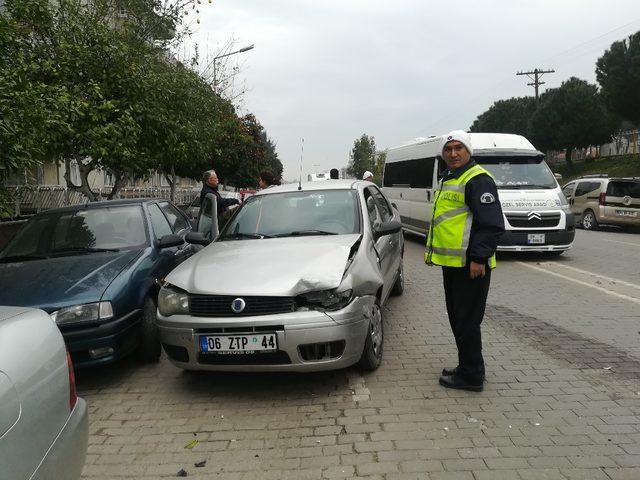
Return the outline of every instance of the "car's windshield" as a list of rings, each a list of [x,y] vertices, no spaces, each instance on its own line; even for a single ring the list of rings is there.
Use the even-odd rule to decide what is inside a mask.
[[[492,174],[498,187],[507,189],[512,188],[556,188],[557,182],[553,174],[547,165],[542,156],[480,156],[475,158],[476,162],[481,165]]]
[[[54,256],[84,254],[105,251],[139,248],[147,244],[147,236],[141,206],[135,205],[87,209],[72,211],[50,213],[37,216],[28,222],[0,255],[0,260],[38,258]]]
[[[347,234],[359,232],[359,216],[356,192],[349,190],[314,190],[253,196],[248,199],[241,209],[226,226],[220,236],[220,240],[312,235]]]

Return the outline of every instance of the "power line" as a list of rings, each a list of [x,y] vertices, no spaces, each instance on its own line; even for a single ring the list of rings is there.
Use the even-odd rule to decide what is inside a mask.
[[[555,70],[544,70],[536,68],[532,71],[524,72],[517,72],[516,75],[518,76],[523,75],[527,75],[530,80],[531,78],[532,82],[527,84],[530,86],[534,86],[535,92],[535,97],[538,101],[539,93],[539,86],[545,83],[545,82],[541,80],[542,75],[548,73],[555,73]]]
[[[639,18],[620,26],[573,46],[570,48],[540,60],[540,63],[546,63],[547,61],[561,57],[567,54],[574,55],[576,51],[585,46],[603,38],[613,33],[624,29],[639,22],[640,18]],[[470,105],[474,105],[482,99],[486,95],[499,89],[509,82],[509,77],[505,77],[503,80],[489,87],[478,94],[465,100],[465,104]],[[427,130],[443,121],[451,119],[454,115],[454,113],[449,113],[429,123],[426,128]],[[422,134],[424,131],[422,129],[413,136]],[[625,38],[629,35],[626,33]]]

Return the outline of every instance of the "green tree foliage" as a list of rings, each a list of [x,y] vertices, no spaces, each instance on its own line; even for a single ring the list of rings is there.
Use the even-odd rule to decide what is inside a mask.
[[[379,152],[376,152],[375,157],[375,164],[372,173],[374,173],[374,182],[378,185],[382,185],[384,166],[386,161],[387,155],[387,150]]]
[[[596,62],[596,74],[597,80],[601,87],[601,92],[605,102],[610,109],[621,117],[637,125],[640,125],[640,31],[625,40],[615,42]]]
[[[537,148],[544,150],[554,149],[558,150],[565,149],[567,163],[571,166],[571,152],[573,148],[584,147],[606,143],[615,129],[618,123],[615,117],[608,112],[596,86],[578,78],[573,77],[566,81],[559,88],[547,90],[541,97],[538,105],[529,123],[529,128],[531,139]]]
[[[41,161],[49,140],[47,131],[50,124],[56,120],[52,115],[64,100],[62,96],[64,92],[58,92],[41,78],[40,72],[44,69],[43,64],[48,60],[39,58],[33,53],[32,45],[47,34],[53,20],[45,0],[34,0],[16,5],[10,0],[5,7],[5,13],[0,16],[0,170],[6,171],[27,169]],[[29,25],[32,21],[38,28],[33,28]]]
[[[515,97],[509,99],[496,101],[490,108],[479,116],[470,128],[470,132],[480,132],[509,133],[528,136],[528,122],[536,107],[536,103],[534,97]]]
[[[375,168],[375,164],[376,150],[374,137],[363,134],[360,138],[355,140],[353,147],[350,153],[350,160],[347,169],[347,174],[358,179],[362,178],[365,171],[369,171],[374,172]]]
[[[0,168],[19,171],[43,160],[65,162],[67,187],[84,193],[91,200],[99,199],[88,181],[89,172],[96,170],[109,171],[116,179],[110,197],[114,196],[126,180],[146,177],[153,171],[163,172],[174,188],[176,176],[200,178],[203,170],[214,167],[235,185],[254,185],[260,170],[268,166],[281,173],[274,144],[269,140],[263,128],[252,115],[240,118],[231,102],[221,98],[201,76],[172,57],[167,47],[182,35],[178,30],[184,15],[200,7],[197,0],[12,0],[6,0],[0,15]],[[73,185],[70,174],[73,163],[79,166],[81,184]]]

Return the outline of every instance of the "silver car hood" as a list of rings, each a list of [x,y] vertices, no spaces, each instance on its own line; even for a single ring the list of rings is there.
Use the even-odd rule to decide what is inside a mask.
[[[223,295],[292,296],[309,291],[337,288],[342,280],[351,248],[360,237],[359,233],[346,235],[291,237],[256,240],[246,240],[214,242],[173,270],[166,278],[167,282],[190,293]]]

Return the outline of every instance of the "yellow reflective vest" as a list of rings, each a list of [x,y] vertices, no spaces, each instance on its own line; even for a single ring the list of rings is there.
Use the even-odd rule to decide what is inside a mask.
[[[432,219],[427,238],[427,249],[425,253],[425,263],[451,267],[465,267],[467,260],[467,255],[473,219],[471,212],[465,201],[465,194],[466,184],[473,178],[481,174],[490,175],[488,171],[478,165],[474,165],[459,176],[440,183],[440,187],[436,192],[434,198]],[[489,268],[495,268],[496,264],[495,253],[489,260]]]

